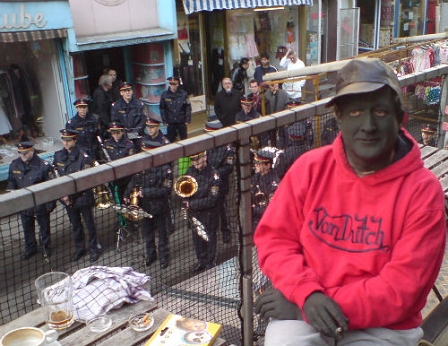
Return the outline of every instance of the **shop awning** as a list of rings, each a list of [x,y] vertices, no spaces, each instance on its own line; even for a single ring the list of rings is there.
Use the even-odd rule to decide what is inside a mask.
[[[144,43],[155,42],[172,39],[175,39],[175,32],[161,27],[151,28],[151,29],[135,31],[126,31],[118,33],[106,34],[91,36],[76,37],[76,44],[80,50],[84,50],[101,49],[121,46]]]
[[[8,32],[0,32],[0,42],[3,43],[21,42],[28,41],[45,40],[49,39],[62,38],[67,37],[67,29],[53,29],[51,30],[38,30],[30,31]]]
[[[221,9],[232,9],[247,8],[266,7],[281,6],[304,5],[313,5],[313,0],[183,0],[184,8],[186,14],[190,14],[194,12],[203,11],[211,11]]]

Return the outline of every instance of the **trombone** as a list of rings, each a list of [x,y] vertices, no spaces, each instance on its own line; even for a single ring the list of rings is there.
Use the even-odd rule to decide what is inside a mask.
[[[188,175],[184,175],[177,179],[174,185],[174,190],[176,194],[182,198],[188,198],[192,196],[197,192],[198,188],[198,183],[196,179],[192,176]],[[208,241],[209,238],[206,232],[205,227],[197,218],[188,214],[188,208],[184,206],[180,209],[184,220],[190,220],[190,225],[196,232],[204,241]]]

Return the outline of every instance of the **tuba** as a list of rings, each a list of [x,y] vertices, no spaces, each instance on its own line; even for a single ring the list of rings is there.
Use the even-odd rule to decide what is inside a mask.
[[[111,192],[107,186],[106,184],[103,184],[93,188],[94,195],[95,201],[95,207],[100,210],[106,209],[113,205],[113,197]],[[95,161],[93,166],[99,166],[99,162]]]

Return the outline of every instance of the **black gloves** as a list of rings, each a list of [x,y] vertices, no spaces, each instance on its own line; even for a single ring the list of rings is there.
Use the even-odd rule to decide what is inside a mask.
[[[274,318],[280,320],[302,320],[302,316],[299,307],[295,304],[286,299],[283,294],[279,291],[275,289],[269,289],[264,292],[256,299],[254,307],[256,313],[259,313],[261,318]]]
[[[314,292],[306,300],[303,307],[304,312],[309,324],[322,334],[335,339],[341,339],[343,332],[347,330],[349,321],[344,315],[338,304],[333,300],[324,294],[319,292]]]

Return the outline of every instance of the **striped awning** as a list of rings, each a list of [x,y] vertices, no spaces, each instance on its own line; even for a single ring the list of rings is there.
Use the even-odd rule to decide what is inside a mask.
[[[59,38],[67,37],[67,29],[52,29],[50,30],[39,30],[29,31],[7,32],[0,32],[0,43],[7,43],[18,42],[31,41],[52,39]]]
[[[313,0],[183,0],[184,8],[186,14],[190,14],[194,12],[203,11],[211,11],[221,9],[231,9],[248,8],[265,7],[282,6],[305,5],[313,5]]]

